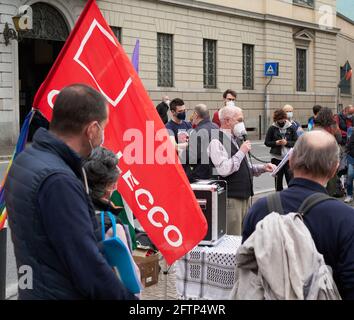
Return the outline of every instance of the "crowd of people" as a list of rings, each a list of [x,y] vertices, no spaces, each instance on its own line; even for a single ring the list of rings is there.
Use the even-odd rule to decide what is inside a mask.
[[[216,110],[211,120],[208,107],[202,104],[197,105],[194,109],[190,121],[186,121],[186,108],[183,100],[178,98],[170,101],[168,96],[163,97],[162,102],[156,107],[160,115],[161,105],[168,101],[170,105],[171,120],[166,122],[167,111],[161,118],[170,132],[176,145],[176,149],[183,154],[181,158],[187,175],[191,182],[197,179],[206,179],[229,176],[217,170],[217,160],[213,158],[213,153],[218,154],[215,150],[210,155],[210,148],[215,145],[212,138],[219,133],[213,134],[212,130],[230,131],[235,139],[234,143],[241,152],[234,158],[242,162],[244,156],[250,152],[250,142],[242,138],[246,137],[242,109],[236,106],[237,93],[233,90],[229,89],[222,94],[222,107]],[[353,141],[350,140],[353,126],[354,107],[350,105],[337,114],[333,114],[330,108],[317,105],[313,106],[313,115],[308,120],[307,125],[302,126],[294,117],[294,107],[287,103],[280,109],[275,110],[273,114],[273,122],[268,129],[265,138],[264,144],[270,148],[270,162],[276,166],[279,165],[291,148],[293,148],[298,138],[306,132],[321,128],[325,130],[334,136],[341,150],[340,156],[341,164],[337,173],[327,184],[327,191],[331,196],[340,197],[346,194],[345,202],[350,203],[353,199],[353,181],[354,171],[353,167],[354,159]],[[275,191],[282,191],[284,179],[288,185],[293,176],[287,161],[275,177]],[[231,117],[230,109],[241,115],[240,119],[230,123],[224,119],[220,119],[220,115],[226,112]],[[234,128],[239,128],[243,126],[239,132],[233,132]],[[196,133],[201,141],[192,138]],[[239,171],[239,165],[235,165],[235,172]],[[238,175],[245,176],[244,172],[239,172]],[[188,143],[189,139],[195,143]],[[243,176],[242,181],[247,181]],[[249,198],[243,194],[242,197]],[[229,149],[229,154],[233,151]],[[200,163],[203,158],[204,162]]]
[[[122,207],[114,205],[111,197],[118,179],[117,158],[112,152],[102,147],[105,127],[108,121],[109,109],[104,97],[97,91],[86,85],[76,84],[64,88],[59,94],[54,104],[52,120],[49,129],[39,128],[34,135],[32,143],[15,160],[9,172],[5,187],[5,197],[17,264],[31,266],[33,271],[33,289],[19,288],[19,299],[138,299],[126,289],[102,254],[101,240],[112,237],[112,229],[117,229],[117,233],[131,253],[133,248],[129,228],[120,218]],[[337,115],[333,115],[331,109],[317,105],[313,107],[314,116],[309,119],[307,128],[303,128],[294,118],[294,109],[290,104],[273,112],[273,122],[268,129],[264,143],[270,150],[270,163],[254,164],[251,159],[252,143],[247,139],[246,121],[243,110],[236,105],[237,92],[229,89],[225,91],[222,97],[223,104],[211,118],[209,108],[204,104],[197,104],[187,122],[185,102],[179,98],[171,100],[166,95],[156,108],[169,133],[190,182],[202,179],[221,179],[227,181],[227,234],[241,236],[244,244],[270,212],[266,197],[252,204],[253,190],[253,177],[273,172],[286,156],[290,158],[278,171],[275,178],[275,189],[278,193],[283,213],[297,212],[305,199],[314,194],[324,194],[328,197],[313,206],[303,219],[317,248],[333,271],[333,278],[342,298],[354,300],[354,209],[342,202],[327,196],[336,194],[338,181],[345,175],[347,191],[346,204],[353,200],[354,156],[354,138],[352,134],[354,107],[349,106]],[[102,220],[100,212],[110,212],[116,216],[116,225],[109,219]],[[289,187],[283,190],[283,176]],[[168,122],[168,109],[172,118]]]
[[[313,106],[313,116],[309,118],[307,126],[302,126],[294,117],[294,107],[288,104],[273,112],[273,122],[268,129],[264,143],[270,150],[271,162],[263,165],[253,164],[250,157],[251,143],[247,138],[243,110],[235,105],[237,94],[232,90],[226,90],[223,95],[223,106],[214,113],[211,121],[207,106],[197,105],[193,111],[191,126],[195,129],[190,129],[187,138],[183,141],[186,146],[182,157],[185,170],[191,182],[197,179],[222,179],[227,181],[228,187],[227,212],[227,235],[242,235],[243,244],[254,233],[257,224],[270,213],[266,198],[259,200],[252,207],[253,185],[252,177],[267,172],[272,172],[282,161],[292,148],[293,151],[289,159],[278,171],[275,177],[275,189],[279,194],[283,206],[282,213],[297,212],[305,199],[315,194],[322,194],[328,196],[310,209],[304,220],[319,253],[323,255],[325,264],[331,267],[336,288],[333,298],[354,299],[354,209],[344,204],[353,201],[354,157],[354,138],[352,134],[354,107],[348,106],[335,116],[330,108],[317,105]],[[345,177],[346,193],[345,203],[338,201],[331,197],[341,197],[344,183],[341,177]],[[165,127],[172,130],[171,135],[177,136],[178,122]],[[200,140],[192,138],[205,127],[205,137],[199,134]],[[289,188],[283,190],[283,176]],[[271,274],[273,265],[268,266]],[[273,241],[281,241],[276,236]],[[216,135],[210,132],[217,129]],[[183,131],[187,125],[183,122]],[[201,159],[209,159],[202,163]],[[253,292],[253,288],[245,286]],[[174,116],[170,122],[175,122]]]

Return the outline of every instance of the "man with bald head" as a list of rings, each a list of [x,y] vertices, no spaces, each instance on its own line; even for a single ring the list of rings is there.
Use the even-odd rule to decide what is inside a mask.
[[[343,299],[354,299],[354,209],[335,199],[331,198],[315,205],[304,215],[304,222],[311,234],[317,249],[324,257],[325,263],[332,268],[334,280]],[[288,189],[279,192],[284,213],[297,212],[304,200],[315,193],[327,193],[325,187],[327,183],[336,173],[339,163],[339,148],[334,137],[323,130],[314,130],[301,136],[295,145],[290,160],[290,167],[294,173],[294,178],[289,185]],[[243,242],[252,234],[256,227],[257,223],[270,213],[267,204],[267,197],[259,200],[254,204],[245,218],[243,234]]]
[[[253,195],[253,176],[258,176],[265,172],[272,172],[275,166],[271,164],[259,165],[255,165],[251,166],[247,159],[247,155],[251,149],[251,145],[250,141],[243,141],[247,133],[244,123],[244,116],[241,108],[233,106],[227,106],[219,110],[219,115],[221,126],[217,136],[212,138],[208,150],[209,155],[215,168],[215,174],[227,181],[228,187],[227,214],[227,234],[234,235],[241,235],[243,219],[249,208],[250,204],[250,200]]]
[[[212,178],[212,164],[207,153],[207,149],[214,131],[218,133],[218,126],[211,121],[208,107],[204,104],[198,104],[194,109],[194,111],[191,117],[191,121],[194,128],[190,134],[188,146],[181,158],[182,158],[182,163],[185,163],[184,168],[190,182],[193,182],[199,179],[208,179]]]

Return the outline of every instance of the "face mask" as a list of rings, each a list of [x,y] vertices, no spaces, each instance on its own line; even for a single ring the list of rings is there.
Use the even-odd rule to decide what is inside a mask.
[[[292,119],[293,117],[293,112],[287,112],[287,115],[288,119]]]
[[[235,107],[235,102],[233,101],[227,101],[226,106],[233,107]]]
[[[181,112],[183,113],[177,113],[176,117],[180,120],[185,120],[186,118],[186,112]]]
[[[347,119],[352,119],[353,117],[353,115],[347,115],[347,117],[346,115]]]
[[[282,128],[285,126],[285,122],[277,122],[277,125]]]
[[[233,134],[237,137],[241,138],[242,136],[247,134],[247,133],[244,122],[240,122],[236,124],[235,124],[233,128]]]
[[[170,100],[166,100],[165,102],[169,107],[170,103]]]

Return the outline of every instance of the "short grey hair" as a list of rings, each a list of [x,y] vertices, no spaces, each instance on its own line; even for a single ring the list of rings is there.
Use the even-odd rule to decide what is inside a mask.
[[[98,200],[102,198],[106,193],[106,189],[108,185],[116,182],[119,176],[119,172],[117,167],[118,159],[115,154],[111,151],[103,147],[99,147],[95,148],[89,158],[85,161],[83,165],[87,175],[87,178],[91,196],[93,200]]]
[[[204,104],[199,104],[195,106],[194,110],[200,118],[205,119],[209,119],[210,117],[209,111],[207,106]]]
[[[318,129],[304,134],[300,136],[293,149],[291,157],[291,170],[297,170],[313,176],[317,178],[327,178],[330,172],[337,166],[339,161],[340,151],[338,144],[333,136],[324,130]]]
[[[223,122],[227,119],[234,117],[235,114],[242,113],[242,109],[238,107],[234,106],[226,106],[222,108],[221,108],[218,113],[219,113],[219,118],[221,122]]]

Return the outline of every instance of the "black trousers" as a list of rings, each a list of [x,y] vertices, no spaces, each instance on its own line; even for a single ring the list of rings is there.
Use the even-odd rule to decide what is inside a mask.
[[[285,174],[285,177],[287,184],[288,185],[293,176],[290,170],[289,166],[289,162],[287,162],[277,174],[275,178],[275,187],[276,191],[282,191],[283,189],[283,177]],[[282,161],[274,158],[272,158],[271,161],[272,164],[277,165]]]

